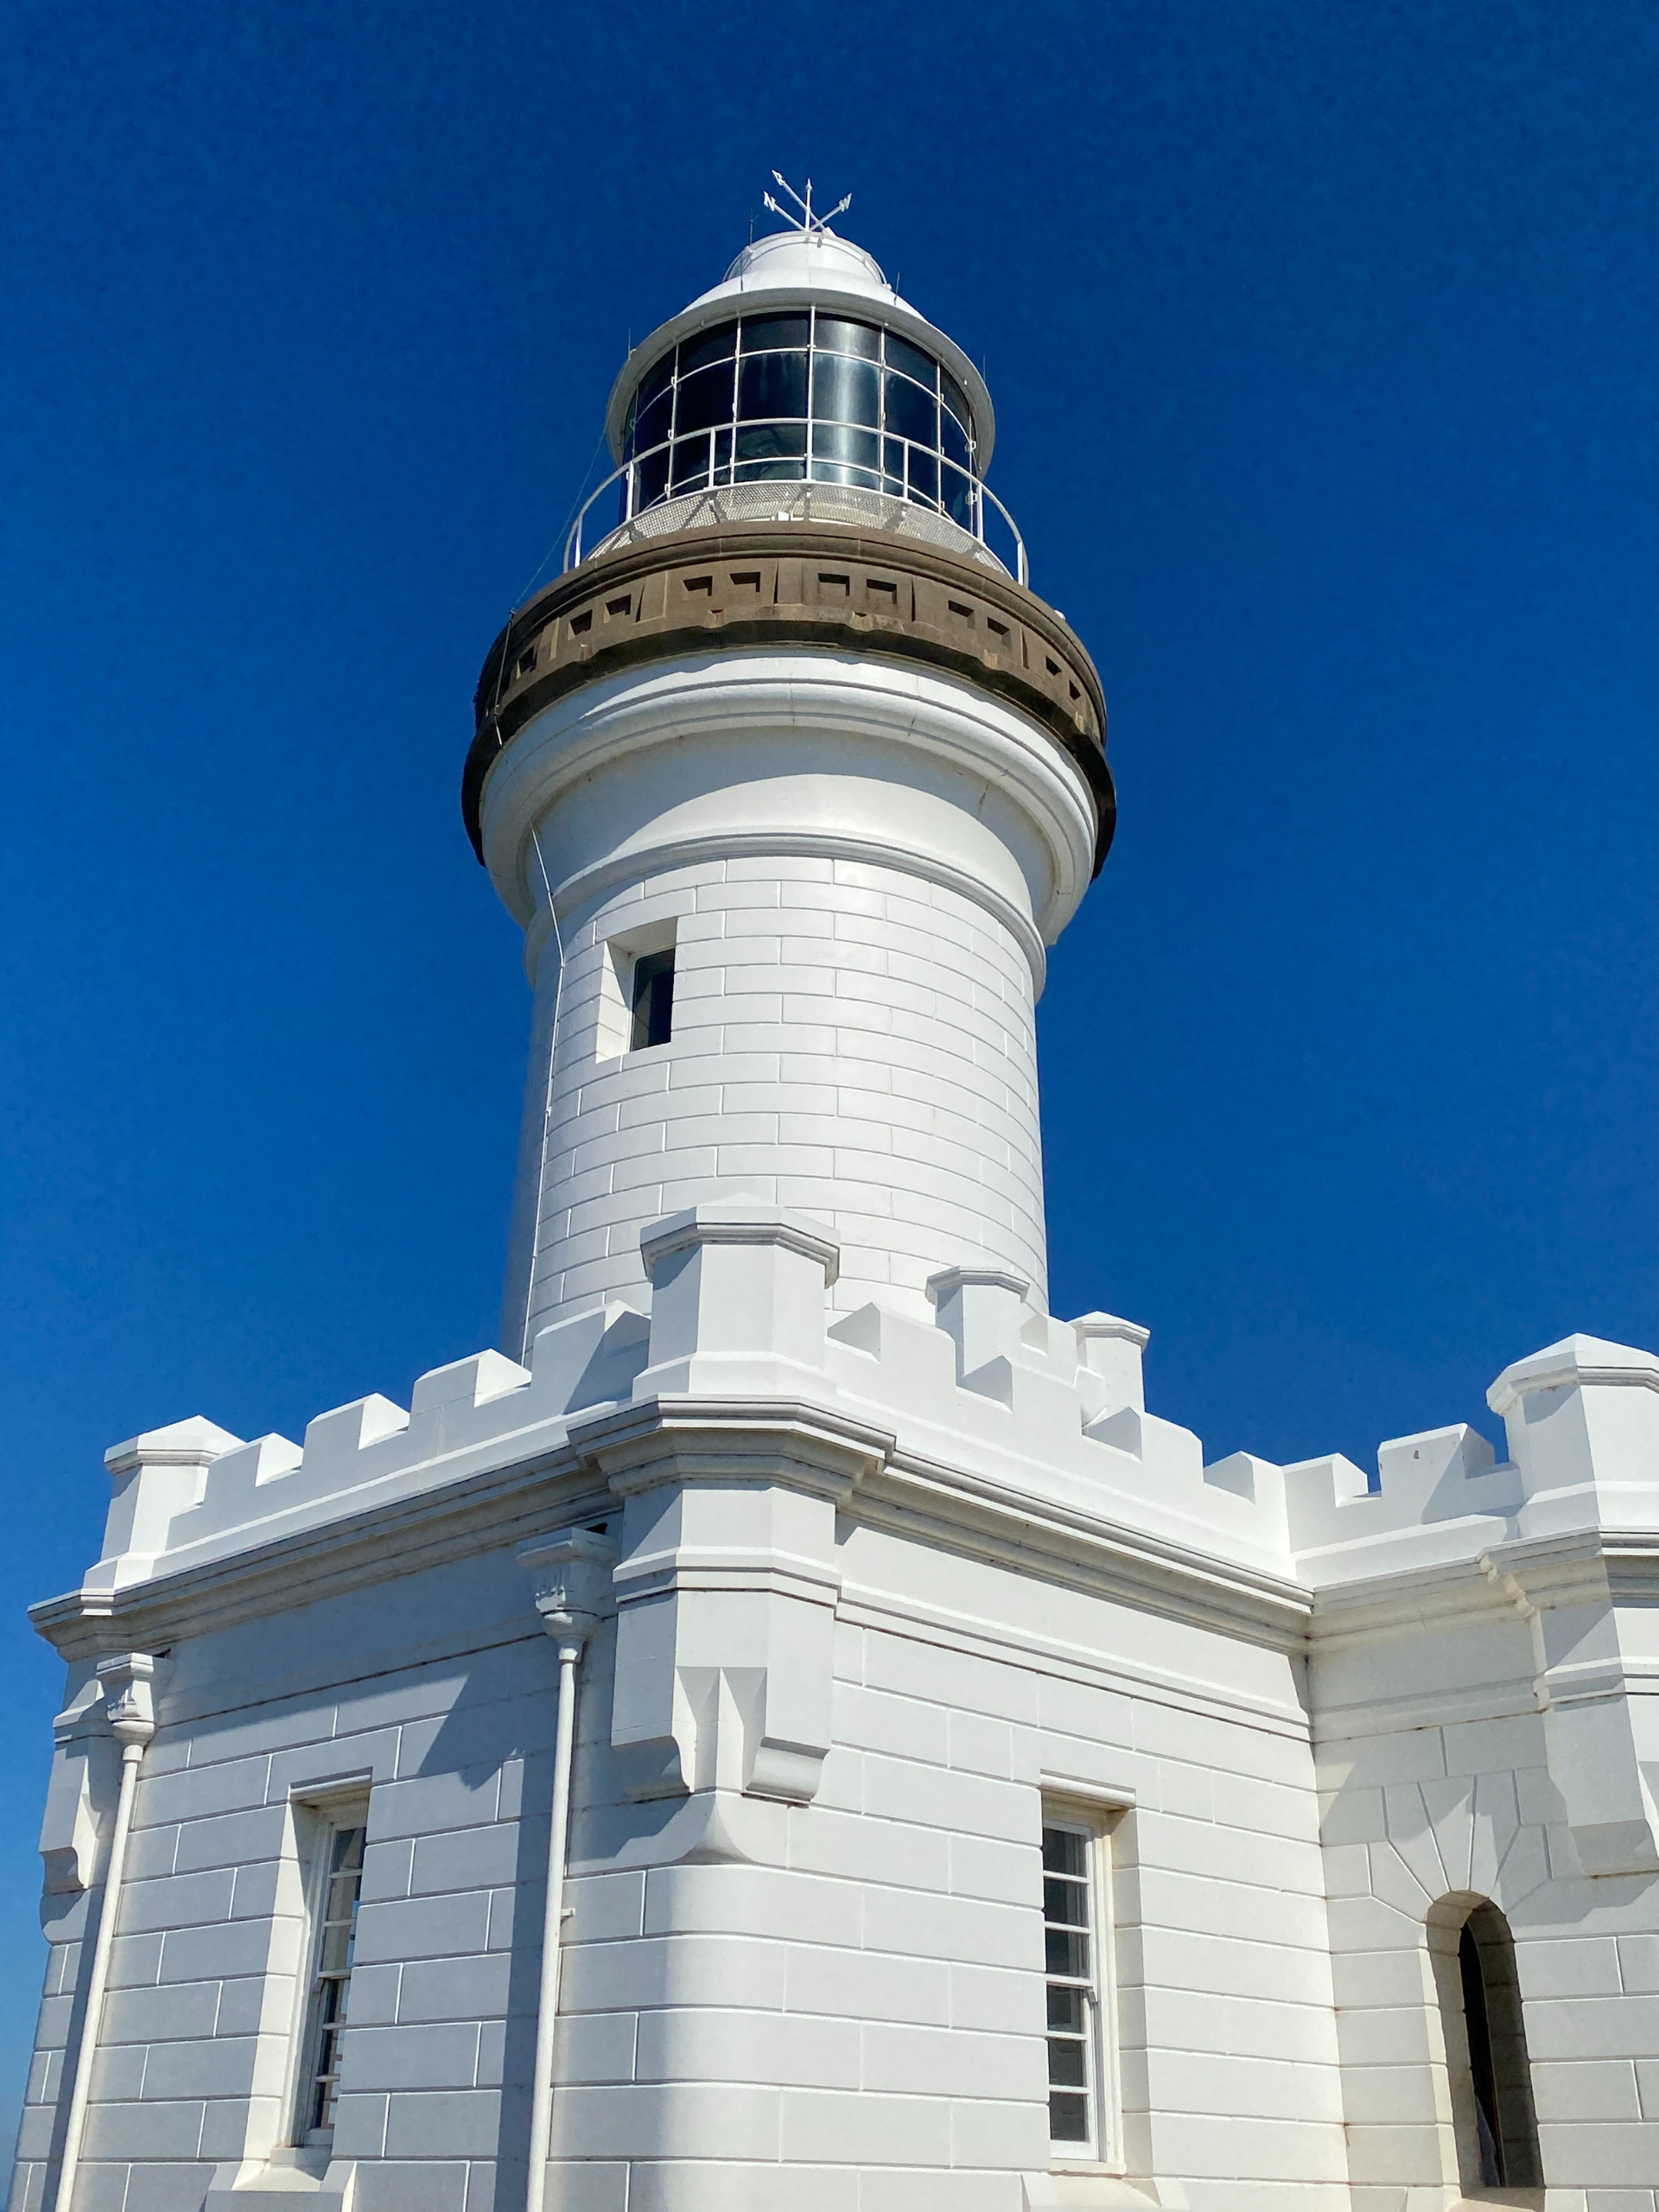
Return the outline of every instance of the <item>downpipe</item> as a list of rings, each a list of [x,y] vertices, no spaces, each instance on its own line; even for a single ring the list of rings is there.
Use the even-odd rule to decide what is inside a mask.
[[[99,1907],[81,2032],[76,2053],[54,2212],[72,2212],[89,2102],[92,2075],[99,2045],[114,1938],[117,1932],[129,1839],[141,1765],[155,1730],[153,1686],[156,1662],[149,1655],[133,1653],[99,1662],[111,1730],[122,1746],[119,1793]]]
[[[560,1987],[570,1805],[580,1666],[588,1641],[611,1608],[611,1569],[617,1550],[601,1530],[570,1529],[521,1547],[517,1556],[533,1577],[534,1602],[543,1628],[556,1644],[559,1674],[552,1796],[524,2212],[543,2212],[554,2107],[553,2075]]]

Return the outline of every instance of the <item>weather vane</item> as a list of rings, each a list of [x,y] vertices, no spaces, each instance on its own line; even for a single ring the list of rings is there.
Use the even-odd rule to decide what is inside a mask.
[[[781,174],[774,169],[772,173],[773,179],[801,211],[799,216],[781,205],[768,193],[763,195],[763,203],[766,208],[791,224],[807,237],[830,235],[829,226],[833,219],[850,207],[852,195],[849,194],[826,215],[816,215],[811,208],[812,182],[809,176],[804,199],[793,189]]]

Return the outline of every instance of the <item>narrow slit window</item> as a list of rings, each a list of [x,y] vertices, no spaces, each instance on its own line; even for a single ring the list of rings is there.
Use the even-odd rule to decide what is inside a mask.
[[[302,2144],[331,2140],[339,2087],[341,2045],[346,2018],[363,1869],[365,1827],[359,1823],[332,1826],[322,1837],[321,1882],[315,1910],[313,1957],[298,2133]]]
[[[1052,2153],[1057,2158],[1099,2160],[1108,2133],[1103,2101],[1103,1993],[1098,1862],[1101,1840],[1084,1826],[1050,1819],[1042,1827],[1042,1847],[1050,2121]]]
[[[1456,1999],[1461,1999],[1472,2129],[1465,2120],[1461,2158],[1465,2188],[1529,2190],[1542,2186],[1542,2175],[1523,2017],[1512,1937],[1503,1914],[1488,1901],[1473,1909],[1457,1934]]]
[[[639,1050],[667,1043],[671,1038],[675,963],[675,954],[671,948],[664,951],[641,955],[635,960],[632,982],[631,1050]]]

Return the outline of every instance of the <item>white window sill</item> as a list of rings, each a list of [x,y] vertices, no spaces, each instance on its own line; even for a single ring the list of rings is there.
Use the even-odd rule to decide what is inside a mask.
[[[351,2201],[356,2162],[332,2163],[326,2152],[290,2151],[275,2152],[270,2161],[219,2164],[205,2199],[203,2212],[236,2212],[255,2196],[308,2208],[308,2212],[340,2212]]]
[[[1026,2212],[1183,2212],[1187,2201],[1180,2184],[1141,2177],[1130,2177],[1091,2161],[1056,2161],[1046,2173],[1022,2176]]]

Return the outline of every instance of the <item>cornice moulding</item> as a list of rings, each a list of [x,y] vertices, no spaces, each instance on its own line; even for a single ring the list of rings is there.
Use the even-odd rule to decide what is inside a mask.
[[[133,1647],[160,1649],[179,1637],[405,1575],[537,1532],[551,1513],[603,1512],[619,1494],[665,1482],[784,1481],[830,1497],[852,1516],[1039,1578],[1289,1651],[1392,1637],[1510,1608],[1505,1578],[1545,1604],[1580,1590],[1632,1602],[1659,1599],[1659,1536],[1648,1530],[1588,1529],[1493,1546],[1477,1557],[1319,1590],[1110,1519],[1045,1501],[1010,1483],[899,1448],[893,1433],[831,1407],[796,1400],[666,1398],[601,1408],[571,1423],[569,1433],[482,1470],[474,1465],[429,1486],[115,1591],[77,1590],[31,1608],[32,1623],[68,1659]]]
[[[666,1482],[791,1482],[918,1537],[1047,1580],[1288,1649],[1300,1645],[1309,1613],[1310,1594],[1296,1584],[1098,1516],[1051,1504],[1012,1485],[897,1449],[893,1433],[833,1408],[803,1401],[667,1398],[601,1408],[571,1423],[568,1439],[397,1497],[114,1592],[77,1591],[32,1608],[34,1625],[67,1656],[86,1656],[135,1643],[155,1646],[238,1620],[399,1577],[536,1532],[551,1513],[575,1519],[582,1507],[601,1513],[614,1497]]]
[[[1354,1640],[1376,1641],[1480,1615],[1495,1617],[1515,1610],[1514,1589],[1546,1605],[1580,1595],[1659,1602],[1659,1536],[1651,1531],[1587,1529],[1488,1545],[1466,1558],[1313,1590],[1309,1641],[1314,1649]]]
[[[108,1591],[76,1590],[29,1608],[30,1623],[67,1660],[97,1656],[139,1642],[161,1649],[179,1639],[394,1580],[544,1531],[550,1513],[569,1519],[608,1509],[610,1497],[565,1448],[512,1459],[494,1470],[455,1477],[442,1485],[320,1523],[194,1567]]]
[[[780,1483],[842,1502],[859,1481],[888,1458],[895,1445],[892,1433],[827,1407],[804,1401],[663,1396],[609,1408],[571,1423],[571,1445],[588,1464],[605,1474],[613,1494],[621,1497],[671,1483]]]
[[[1053,1581],[1284,1649],[1300,1649],[1304,1641],[1311,1594],[1297,1584],[1118,1522],[1043,1501],[1006,1484],[899,1450],[880,1474],[861,1485],[850,1515],[926,1535],[938,1544]]]

